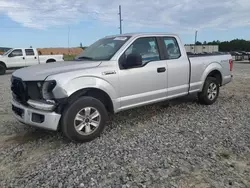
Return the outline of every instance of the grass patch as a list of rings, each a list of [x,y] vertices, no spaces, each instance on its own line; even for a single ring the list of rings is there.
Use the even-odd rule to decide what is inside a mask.
[[[74,60],[74,59],[76,55],[66,55],[68,54],[64,55],[64,61],[69,61]]]

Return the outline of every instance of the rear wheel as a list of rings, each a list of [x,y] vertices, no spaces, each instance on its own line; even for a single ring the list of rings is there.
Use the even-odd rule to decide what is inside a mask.
[[[48,59],[46,63],[53,63],[57,61],[53,59],[49,59],[49,61]]]
[[[2,64],[0,64],[0,75],[4,75],[6,72],[6,67]]]
[[[107,119],[108,115],[105,107],[102,102],[99,101],[99,100],[92,97],[87,96],[83,96],[71,104],[67,107],[66,108],[63,114],[62,121],[62,130],[65,136],[69,138],[70,140],[78,142],[87,142],[92,140],[98,137],[102,132],[105,126]]]
[[[219,84],[216,78],[210,77],[208,77],[205,82],[204,85],[202,92],[198,93],[198,96],[199,102],[206,105],[210,105],[214,103],[217,99],[219,95]]]

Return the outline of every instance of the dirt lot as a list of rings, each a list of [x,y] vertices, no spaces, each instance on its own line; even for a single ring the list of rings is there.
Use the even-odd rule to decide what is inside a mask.
[[[107,127],[101,137],[89,143],[83,144],[73,144],[64,140],[61,134],[37,129],[20,124],[12,117],[10,101],[11,96],[9,87],[10,73],[0,77],[0,187],[107,187],[176,187],[185,188],[190,187],[197,188],[222,187],[245,188],[250,187],[250,64],[238,63],[234,65],[234,81],[222,89],[217,102],[211,106],[205,106],[198,104],[194,96],[187,97],[163,103],[140,108],[121,113],[112,117]]]

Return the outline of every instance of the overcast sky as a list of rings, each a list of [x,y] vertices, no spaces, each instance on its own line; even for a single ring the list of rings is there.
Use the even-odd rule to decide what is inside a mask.
[[[20,47],[33,45],[35,47],[64,46],[68,47],[68,32],[70,27],[70,46],[77,46],[81,42],[85,45],[92,43],[97,39],[106,35],[119,33],[118,6],[122,5],[123,28],[124,32],[153,32],[155,31],[176,33],[180,35],[185,43],[193,43],[195,30],[198,30],[198,40],[204,41],[217,40],[230,40],[234,38],[250,39],[250,0],[150,0],[127,0],[125,1],[115,0],[26,0],[0,0],[0,7],[1,35],[0,46]]]

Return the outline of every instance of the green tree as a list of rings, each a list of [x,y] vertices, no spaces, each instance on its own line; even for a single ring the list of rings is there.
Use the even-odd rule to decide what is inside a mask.
[[[247,41],[243,39],[233,39],[235,40],[227,41],[220,41],[218,40],[206,43],[209,45],[217,45],[219,46],[219,50],[224,52],[237,51],[245,51],[250,52],[250,41]]]
[[[196,45],[202,45],[202,43],[198,41],[197,40]]]

